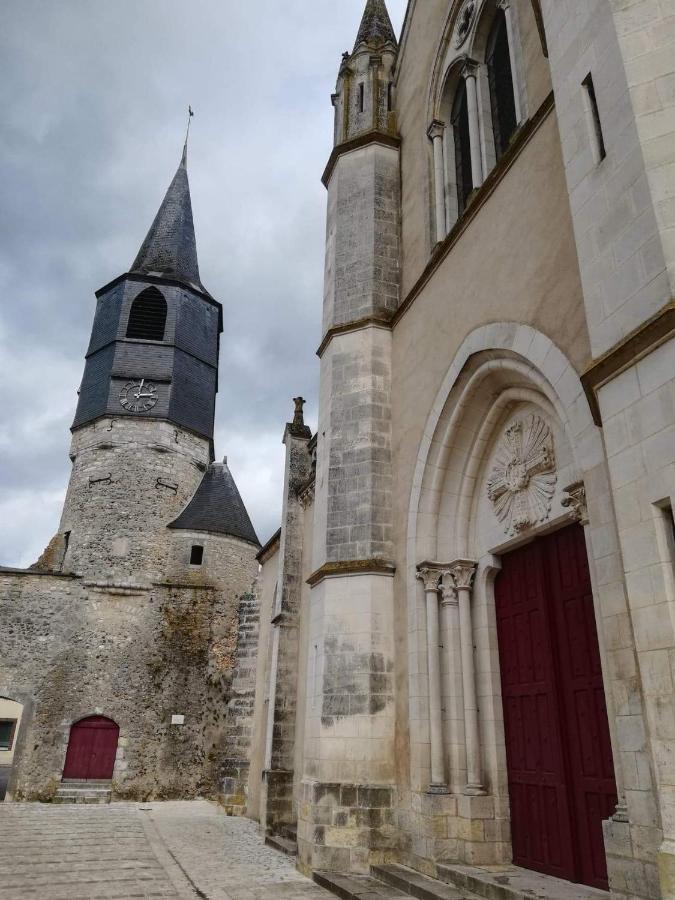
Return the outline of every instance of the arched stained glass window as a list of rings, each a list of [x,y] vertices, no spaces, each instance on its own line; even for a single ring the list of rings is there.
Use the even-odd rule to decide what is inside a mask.
[[[504,154],[516,129],[517,123],[513,76],[511,66],[506,19],[503,10],[498,10],[488,42],[487,63],[495,148],[497,160]]]
[[[134,300],[131,307],[126,335],[129,338],[160,341],[164,340],[167,312],[167,303],[161,292],[156,287],[150,287],[139,294]]]

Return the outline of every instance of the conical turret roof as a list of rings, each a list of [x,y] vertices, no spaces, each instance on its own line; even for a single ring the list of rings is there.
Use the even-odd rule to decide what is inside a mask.
[[[207,293],[200,279],[190,192],[187,171],[187,148],[186,144],[179,166],[150,229],[130,270],[133,273],[176,279]]]
[[[177,519],[168,526],[173,529],[212,532],[237,537],[259,546],[260,544],[243,501],[226,462],[221,463],[211,463],[191,501]]]
[[[353,50],[356,50],[361,43],[379,45],[389,42],[397,46],[397,40],[386,5],[385,0],[367,0],[366,6]]]

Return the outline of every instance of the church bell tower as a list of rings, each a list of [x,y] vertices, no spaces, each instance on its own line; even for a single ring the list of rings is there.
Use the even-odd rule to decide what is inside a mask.
[[[129,271],[97,291],[97,303],[72,432],[71,457],[73,468],[59,532],[62,543],[63,569],[84,574],[107,572],[111,580],[145,580],[158,577],[165,569],[167,549],[165,527],[180,514],[196,490],[213,458],[213,431],[218,372],[219,336],[222,330],[222,308],[200,281],[187,168],[187,144],[179,165],[153,223]]]

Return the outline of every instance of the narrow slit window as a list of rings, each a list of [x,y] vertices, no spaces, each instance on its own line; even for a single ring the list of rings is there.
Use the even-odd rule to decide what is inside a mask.
[[[359,83],[359,110],[362,114],[364,112],[365,98],[365,88],[363,83]]]
[[[387,108],[390,113],[393,108],[393,83],[389,81],[387,92]]]
[[[141,292],[134,300],[131,306],[126,334],[127,338],[158,341],[164,341],[167,313],[167,306],[165,298],[158,289],[151,287]]]
[[[597,164],[606,157],[606,149],[597,100],[592,75],[589,73],[582,83],[585,92],[587,117],[589,125],[589,129]]]
[[[190,565],[195,566],[201,566],[203,562],[204,551],[204,547],[201,545],[193,545],[191,549]]]

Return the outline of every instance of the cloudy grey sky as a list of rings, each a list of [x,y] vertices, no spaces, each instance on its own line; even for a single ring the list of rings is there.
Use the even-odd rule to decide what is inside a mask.
[[[319,179],[331,149],[332,113],[330,102],[341,54],[353,43],[366,0],[62,0],[0,0],[0,376],[2,387],[0,426],[0,565],[28,565],[35,560],[57,527],[69,473],[69,434],[95,303],[94,290],[129,268],[179,162],[188,103],[195,107],[189,168],[202,281],[225,306],[217,416],[216,454],[226,454],[262,541],[278,527],[283,469],[282,431],[298,392],[308,398],[307,419],[315,425],[322,293],[325,193]],[[400,32],[406,0],[387,0],[395,28]]]

